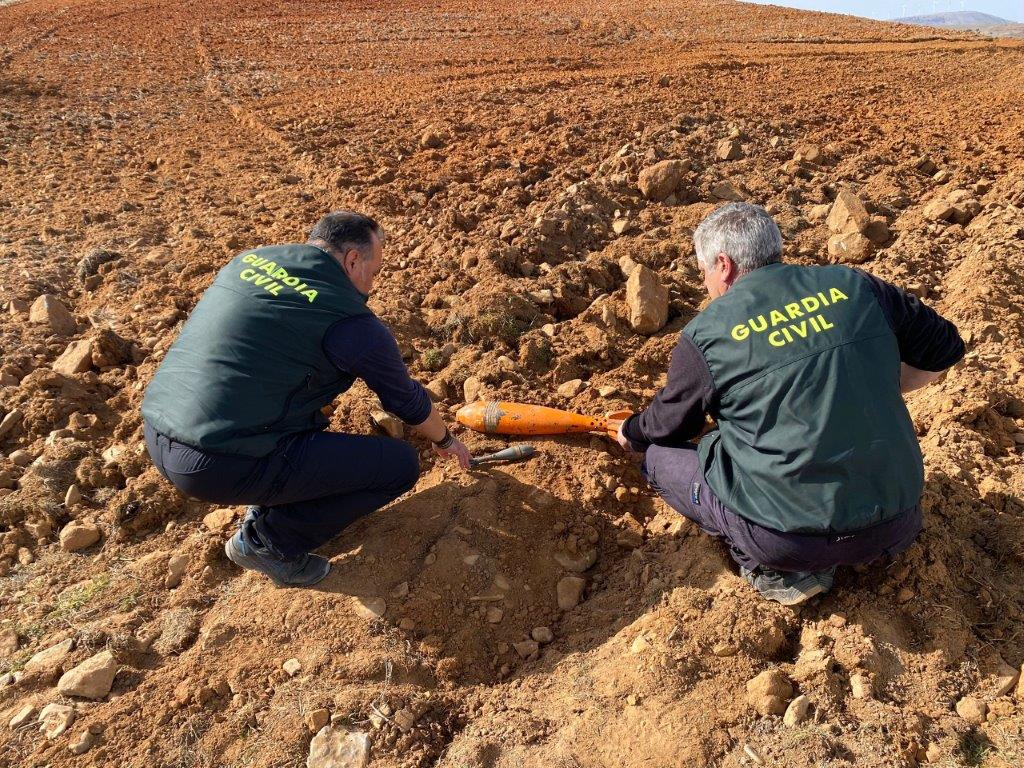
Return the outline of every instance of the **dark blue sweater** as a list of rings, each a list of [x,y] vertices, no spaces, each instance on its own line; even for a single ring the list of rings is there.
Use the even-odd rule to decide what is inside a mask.
[[[384,409],[394,414],[407,424],[418,425],[427,419],[431,410],[431,402],[424,388],[411,378],[399,350],[396,340],[385,324],[374,315],[369,314],[342,319],[330,327],[323,341],[324,352],[338,369],[362,380],[377,394]]]

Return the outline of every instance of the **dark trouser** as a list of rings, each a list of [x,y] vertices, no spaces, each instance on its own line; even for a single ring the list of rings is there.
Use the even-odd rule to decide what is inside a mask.
[[[727,509],[708,488],[700,469],[696,446],[678,449],[651,445],[646,454],[644,472],[650,484],[671,507],[698,525],[704,532],[724,540],[729,545],[731,557],[742,567],[752,570],[759,566],[780,571],[820,571],[843,565],[854,565],[868,562],[882,556],[896,554],[909,548],[922,530],[921,511],[917,505],[886,522],[853,533],[828,535],[784,533],[756,525]]]
[[[404,441],[381,437],[321,432],[300,433],[283,440],[274,452],[261,459],[203,451],[175,441],[145,425],[144,434],[149,453],[159,472],[183,494],[205,501],[225,505],[242,504],[259,506],[261,512],[255,523],[256,531],[263,543],[287,559],[295,558],[326,543],[354,521],[392,501],[415,485],[420,471],[417,451]]]

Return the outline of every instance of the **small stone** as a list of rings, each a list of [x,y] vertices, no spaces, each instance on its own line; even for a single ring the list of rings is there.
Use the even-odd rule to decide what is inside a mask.
[[[415,629],[416,625],[415,621],[410,618],[406,617],[401,619],[399,623],[399,628],[405,631],[412,631]]]
[[[25,664],[24,671],[29,674],[39,672],[44,673],[56,671],[70,652],[73,646],[73,639],[69,638],[34,654]]]
[[[980,725],[985,722],[988,711],[988,706],[985,702],[973,697],[968,696],[960,699],[956,704],[955,708],[958,715],[967,722],[973,725]]]
[[[638,696],[634,694],[629,694],[626,698],[627,705],[632,706],[637,706],[639,702]]]
[[[857,232],[833,235],[828,241],[827,248],[829,256],[838,262],[860,264],[868,260],[873,252],[873,244],[867,237]]]
[[[16,427],[21,421],[23,417],[23,412],[19,409],[15,408],[6,414],[0,421],[0,438],[4,437]]]
[[[392,598],[399,599],[406,597],[410,591],[410,587],[408,582],[404,581],[395,586],[391,591],[390,594]]]
[[[103,651],[93,656],[65,673],[58,682],[58,692],[66,696],[74,696],[96,700],[102,699],[109,693],[119,666],[110,651]]]
[[[404,436],[404,425],[402,421],[385,411],[377,411],[372,413],[370,418],[374,425],[390,437],[401,440]]]
[[[71,508],[79,504],[82,500],[82,495],[77,485],[73,484],[68,487],[65,496],[64,503],[66,508]]]
[[[738,649],[736,645],[726,642],[720,642],[711,649],[714,656],[721,657],[730,657],[736,655]]]
[[[64,351],[55,361],[52,368],[55,372],[65,376],[69,376],[87,371],[92,367],[92,342],[88,340],[78,340],[70,343]]]
[[[630,653],[635,655],[640,654],[647,650],[650,644],[642,634],[635,637],[630,646]]]
[[[221,532],[230,526],[234,519],[234,510],[230,508],[219,508],[209,513],[203,517],[203,524],[210,532]]]
[[[394,713],[393,718],[394,722],[402,732],[408,732],[414,727],[416,720],[416,716],[413,711],[407,708],[403,708]]]
[[[793,727],[802,723],[806,720],[810,705],[810,701],[806,695],[800,695],[791,701],[785,712],[783,719],[784,724],[789,727]]]
[[[594,565],[597,560],[597,548],[590,548],[580,553],[574,557],[565,552],[557,552],[554,556],[555,561],[564,568],[569,571],[576,573],[583,573]]]
[[[613,385],[602,385],[597,390],[599,395],[604,398],[608,398],[618,394],[620,390],[617,386]]]
[[[40,730],[48,739],[55,739],[62,735],[74,722],[76,716],[75,707],[53,703],[43,708],[39,715]]]
[[[68,748],[71,753],[77,755],[82,755],[89,751],[95,744],[95,736],[90,730],[86,729],[69,742]]]
[[[283,663],[282,668],[290,677],[295,677],[300,673],[302,668],[301,663],[297,658],[290,658]]]
[[[493,606],[486,609],[486,619],[488,623],[497,624],[501,622],[504,615],[504,610],[495,606]]]
[[[855,673],[850,677],[851,693],[855,699],[872,699],[874,693],[872,680],[869,676],[861,673]]]
[[[742,147],[739,138],[734,137],[724,139],[719,142],[716,149],[716,156],[719,160],[726,161],[736,160],[743,156]]]
[[[792,684],[787,676],[781,669],[773,668],[762,672],[747,683],[747,699],[749,704],[762,715],[774,714],[781,715],[786,711],[787,705],[793,694]]]
[[[557,332],[556,326],[554,324],[548,323],[541,326],[541,330],[544,335],[550,338],[554,338]]]
[[[433,401],[442,401],[448,398],[449,394],[449,387],[447,381],[441,378],[435,378],[427,383],[424,388]]]
[[[557,389],[557,393],[564,397],[573,397],[579,394],[586,386],[584,382],[580,379],[572,379],[560,385]]]
[[[712,196],[719,200],[737,202],[744,200],[744,194],[733,182],[726,180],[715,183],[711,190]]]
[[[366,619],[371,620],[382,618],[385,615],[387,606],[385,599],[378,597],[358,597],[355,602],[355,610],[357,614]]]
[[[799,161],[820,165],[824,162],[825,156],[818,145],[802,145],[796,148],[793,159]]]
[[[533,640],[540,644],[546,644],[552,642],[554,638],[552,630],[547,627],[535,627],[531,632],[531,636]]]
[[[91,546],[100,540],[101,536],[100,529],[95,524],[86,522],[72,521],[61,530],[59,536],[60,545],[66,551],[72,552],[81,550]]]
[[[33,461],[33,455],[26,450],[22,449],[19,449],[12,452],[8,457],[11,462],[17,466],[21,467],[25,467]]]
[[[307,713],[305,720],[308,729],[314,733],[319,731],[329,723],[330,719],[330,713],[328,709],[324,708],[318,708]]]
[[[630,228],[630,220],[623,218],[617,218],[613,220],[611,227],[614,234],[621,235],[625,233]]]
[[[679,160],[666,160],[641,170],[638,179],[638,187],[641,194],[648,200],[659,202],[664,200],[675,191],[690,166],[689,161]]]
[[[53,333],[64,336],[73,335],[77,329],[77,324],[73,316],[59,299],[49,294],[43,294],[36,299],[31,306],[29,316],[29,323],[47,325]]]
[[[566,611],[570,610],[576,606],[580,601],[586,583],[583,578],[576,576],[566,576],[559,580],[556,587],[557,601],[558,606],[561,610]]]
[[[306,763],[307,768],[366,768],[369,762],[370,740],[368,733],[357,731],[352,731],[332,725],[323,727],[312,739]]]
[[[925,208],[923,212],[925,219],[936,222],[941,221],[947,221],[952,219],[956,210],[954,206],[944,199],[937,199],[928,204]]]
[[[36,707],[31,704],[27,704],[15,714],[9,722],[9,726],[12,730],[18,728],[27,723],[36,711]]]
[[[859,197],[851,189],[843,189],[839,193],[832,205],[826,221],[828,228],[834,233],[842,234],[857,233],[864,233],[871,223],[871,219]]]
[[[513,647],[517,654],[523,659],[528,659],[540,651],[538,642],[531,639],[513,643]]]
[[[669,289],[663,286],[654,272],[645,266],[639,264],[629,276],[626,286],[627,290],[626,301],[629,308],[629,321],[634,331],[647,335],[654,333],[662,328],[667,321],[669,305]]]
[[[463,387],[464,399],[466,403],[470,403],[476,401],[482,388],[482,382],[475,376],[468,376],[463,383]]]
[[[167,572],[164,582],[165,587],[172,590],[181,584],[189,563],[189,559],[187,555],[179,553],[171,556],[168,561]]]
[[[863,233],[871,242],[877,246],[883,245],[890,239],[891,235],[887,222],[881,218],[873,218]]]
[[[925,754],[925,758],[927,762],[931,764],[938,763],[943,759],[943,752],[937,743],[933,742],[928,745]]]
[[[438,149],[444,146],[446,142],[445,136],[440,131],[432,127],[426,130],[420,137],[420,146],[424,148],[434,149]]]

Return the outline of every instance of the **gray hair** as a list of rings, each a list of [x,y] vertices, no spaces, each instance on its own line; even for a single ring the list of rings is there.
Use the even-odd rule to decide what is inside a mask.
[[[731,259],[742,274],[770,264],[780,262],[782,258],[782,238],[779,228],[764,208],[746,202],[733,202],[716,209],[703,220],[695,231],[693,237],[698,263],[706,269],[713,265],[718,254],[723,253]]]
[[[383,247],[386,237],[385,232],[379,223],[367,215],[347,210],[338,210],[326,214],[315,224],[310,233],[309,240],[318,240],[326,243],[342,255],[351,249],[357,250],[365,260],[373,257],[372,238],[375,235]]]

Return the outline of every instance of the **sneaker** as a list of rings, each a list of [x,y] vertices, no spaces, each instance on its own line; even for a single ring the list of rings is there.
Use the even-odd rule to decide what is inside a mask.
[[[278,586],[310,587],[321,581],[330,571],[331,565],[329,561],[317,555],[306,554],[294,559],[287,559],[280,556],[259,540],[252,528],[258,511],[253,507],[249,507],[238,531],[225,543],[225,553],[230,560],[243,569],[256,571],[265,575]]]
[[[831,590],[835,569],[817,572],[781,572],[759,567],[752,571],[741,567],[742,577],[764,597],[787,606],[799,605],[816,596]]]

